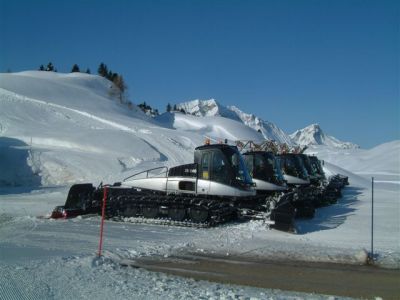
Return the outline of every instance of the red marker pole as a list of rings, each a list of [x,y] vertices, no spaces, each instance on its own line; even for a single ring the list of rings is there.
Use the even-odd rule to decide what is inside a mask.
[[[107,187],[104,187],[103,192],[103,197],[102,214],[100,232],[100,239],[99,244],[98,257],[101,257],[102,250],[103,234],[104,227],[105,211],[107,195]]]

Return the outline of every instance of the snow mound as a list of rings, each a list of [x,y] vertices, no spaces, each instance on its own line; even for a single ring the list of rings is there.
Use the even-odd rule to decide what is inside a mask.
[[[205,138],[211,138],[213,142],[218,142],[223,141],[226,139],[232,143],[238,140],[252,140],[256,142],[259,142],[263,140],[263,136],[259,132],[255,131],[242,123],[234,120],[218,116],[202,117],[200,118],[195,116],[178,113],[164,113],[155,119],[165,126],[174,128],[180,131],[186,131],[200,134]]]
[[[343,142],[331,136],[325,134],[322,130],[318,124],[312,124],[308,126],[291,134],[290,137],[295,143],[303,146],[318,145],[323,145],[341,149],[350,149],[359,148],[359,146],[355,144],[348,142]]]

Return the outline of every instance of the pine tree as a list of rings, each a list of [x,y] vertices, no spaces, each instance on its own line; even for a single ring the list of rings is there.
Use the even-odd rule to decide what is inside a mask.
[[[167,112],[171,112],[171,108],[172,110],[171,106],[171,105],[172,104],[168,103],[166,109]]]
[[[114,83],[119,89],[122,93],[125,92],[126,88],[127,88],[125,84],[124,80],[122,76],[115,73],[113,75],[114,80],[113,78],[113,81]]]
[[[43,65],[44,64],[40,65],[39,70],[40,71],[44,71],[45,69]]]
[[[87,68],[86,71],[87,74],[91,74],[91,72],[89,68]]]
[[[108,69],[106,65],[103,63],[101,63],[98,69],[98,74],[103,77],[107,77],[108,73]]]
[[[175,111],[177,111],[177,105],[175,103],[173,109]]]
[[[71,73],[74,72],[80,72],[79,66],[76,64],[74,64],[72,68]]]
[[[50,61],[47,66],[46,71],[54,71],[54,67],[52,63]]]
[[[112,75],[113,79],[114,77],[113,82],[115,85],[119,90],[119,98],[122,104],[123,100],[123,95],[125,91],[127,88],[124,81],[123,77],[117,74],[118,73],[113,73]]]
[[[109,70],[106,76],[107,79],[111,81],[112,81],[113,73],[111,70]]]

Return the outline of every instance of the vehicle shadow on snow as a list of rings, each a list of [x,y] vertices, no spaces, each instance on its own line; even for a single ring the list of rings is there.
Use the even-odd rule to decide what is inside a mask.
[[[343,197],[339,198],[337,203],[329,206],[316,209],[315,215],[313,219],[305,219],[296,221],[296,227],[298,235],[305,234],[323,230],[327,230],[331,229],[336,228],[341,225],[346,221],[347,217],[353,214],[357,209],[356,203],[359,201],[358,196],[363,193],[364,188],[352,187],[347,187],[342,190]]]
[[[0,195],[28,192],[38,189],[41,184],[41,177],[33,171],[31,166],[29,165],[31,149],[25,142],[14,138],[4,137],[0,137]]]

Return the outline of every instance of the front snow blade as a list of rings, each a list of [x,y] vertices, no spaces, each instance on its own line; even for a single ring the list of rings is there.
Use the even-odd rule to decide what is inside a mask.
[[[270,220],[276,222],[270,227],[279,230],[291,232],[295,232],[295,228],[294,221],[296,213],[296,209],[293,206],[289,201],[286,201],[278,203],[278,206],[271,211]]]

